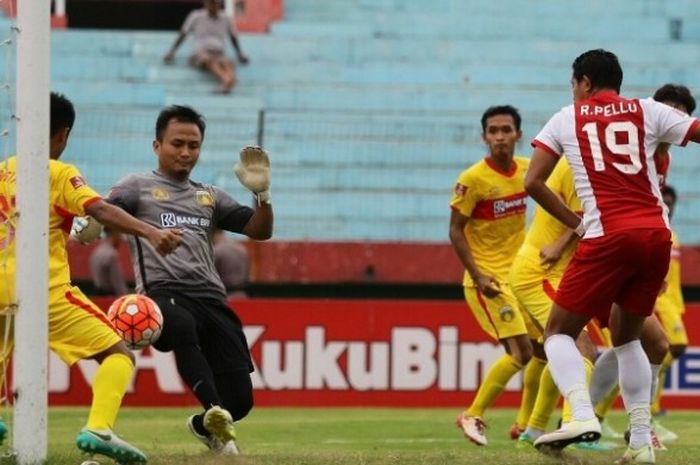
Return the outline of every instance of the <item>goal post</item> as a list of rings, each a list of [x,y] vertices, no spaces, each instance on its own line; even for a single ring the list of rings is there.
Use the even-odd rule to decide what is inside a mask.
[[[16,243],[16,283],[18,307],[15,322],[15,352],[13,364],[14,393],[15,397],[13,445],[18,465],[34,465],[44,463],[47,457],[47,411],[48,339],[48,249],[49,147],[49,101],[50,3],[43,0],[23,0],[18,2],[16,42],[17,48],[16,103],[17,153],[17,209],[18,213]]]

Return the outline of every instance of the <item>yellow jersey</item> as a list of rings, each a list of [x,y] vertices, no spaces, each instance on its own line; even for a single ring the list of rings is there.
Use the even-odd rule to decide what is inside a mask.
[[[526,255],[538,261],[540,250],[544,247],[553,243],[561,237],[566,231],[567,227],[548,213],[538,203],[530,227],[525,237],[523,245],[517,255]],[[565,157],[561,157],[546,182],[547,186],[573,211],[580,212],[581,206],[575,190],[573,173]],[[575,244],[572,243],[567,247],[558,261],[548,272],[563,274],[564,270],[572,257],[575,249]]]
[[[74,216],[85,216],[85,208],[91,203],[101,198],[85,181],[75,166],[55,160],[49,160],[50,181],[49,181],[49,289],[70,283],[70,273],[66,245]],[[15,283],[15,275],[16,187],[16,157],[12,157],[0,164],[0,291],[0,307],[4,307],[15,301],[14,287]]]
[[[508,172],[503,172],[488,157],[474,164],[459,175],[450,204],[451,208],[470,219],[463,230],[473,257],[481,272],[494,277],[500,283],[507,283],[510,266],[523,241],[526,217],[527,195],[524,189],[524,178],[529,162],[527,158],[515,156],[512,167]],[[464,286],[474,286],[469,273],[465,272],[463,282]]]
[[[676,234],[672,232],[672,241],[671,258],[669,266],[669,270],[666,277],[667,288],[657,299],[656,308],[660,310],[673,310],[681,314],[685,312],[685,307],[681,289],[680,256],[680,245]]]

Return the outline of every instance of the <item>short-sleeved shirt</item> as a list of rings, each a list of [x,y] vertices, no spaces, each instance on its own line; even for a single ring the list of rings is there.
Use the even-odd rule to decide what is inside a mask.
[[[650,99],[627,99],[612,91],[601,91],[590,98],[565,107],[551,118],[532,143],[557,157],[564,153],[573,171],[577,194],[583,206],[586,234],[584,239],[599,237],[620,231],[643,228],[668,228],[669,224],[659,187],[655,164],[652,159],[659,142],[685,146],[698,121],[673,108]]]
[[[225,298],[225,289],[214,265],[212,242],[212,233],[216,228],[241,233],[254,213],[250,207],[241,205],[217,187],[191,181],[177,182],[156,171],[128,176],[113,186],[108,196],[109,201],[119,206],[137,218],[158,228],[178,228],[184,230],[181,245],[172,253],[163,258],[148,241],[129,236],[129,243],[136,280],[137,291],[147,293],[158,288],[175,289],[188,294],[217,298]]]
[[[192,34],[194,39],[193,50],[196,52],[203,51],[224,52],[226,49],[226,41],[233,32],[231,19],[222,12],[219,12],[216,17],[211,17],[209,13],[206,9],[198,9],[193,11],[188,15],[183,24],[181,30],[183,34]]]
[[[488,157],[476,163],[459,175],[450,204],[451,208],[469,218],[464,231],[468,243],[473,257],[481,272],[494,277],[499,283],[507,283],[510,266],[524,239],[526,215],[527,195],[524,189],[524,178],[529,162],[527,158],[515,156],[510,171],[504,173]],[[464,286],[472,286],[473,282],[468,272],[464,272]]]
[[[85,181],[75,166],[55,160],[49,160],[49,289],[70,284],[70,272],[66,245],[74,217],[85,215],[85,208],[101,198]],[[16,229],[16,157],[12,157],[0,164],[0,290],[0,307],[15,301]]]

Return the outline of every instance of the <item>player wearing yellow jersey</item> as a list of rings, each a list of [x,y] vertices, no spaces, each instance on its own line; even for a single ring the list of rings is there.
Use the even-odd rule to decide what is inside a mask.
[[[64,362],[71,365],[82,359],[95,359],[100,365],[95,374],[92,386],[93,398],[87,423],[76,439],[77,446],[85,452],[106,455],[120,462],[146,462],[146,457],[141,451],[119,438],[112,430],[122,399],[133,373],[133,356],[99,308],[90,301],[78,288],[71,285],[66,245],[74,216],[89,214],[103,224],[120,231],[144,237],[164,255],[173,251],[180,242],[180,232],[161,230],[134,218],[119,208],[107,203],[88,185],[74,166],[58,161],[67,144],[75,118],[75,113],[72,103],[62,95],[52,93],[50,125],[49,248],[49,306],[48,310],[49,346]],[[15,205],[16,183],[16,158],[12,157],[0,164],[0,264],[0,281],[2,288],[0,295],[0,330],[3,334],[12,321],[12,314],[17,306],[15,291],[15,237],[17,213]],[[13,339],[0,342],[0,362],[4,364],[10,358],[13,348]]]
[[[522,310],[529,315],[542,337],[552,306],[553,299],[565,270],[574,252],[578,237],[573,230],[568,228],[544,210],[541,206],[537,205],[533,219],[524,241],[510,269],[510,284]],[[560,395],[548,369],[544,350],[540,350],[541,357],[536,355],[525,370],[523,396],[517,420],[517,427],[523,430],[519,440],[524,443],[531,443],[545,431],[551,415]],[[575,190],[573,175],[566,159],[561,158],[545,183],[574,212],[582,210]],[[587,369],[590,376],[596,354],[595,347],[584,330],[577,340],[577,345],[587,361]],[[539,341],[536,346],[542,347]]]
[[[455,252],[465,267],[463,283],[466,301],[479,324],[486,333],[503,344],[506,352],[488,371],[471,405],[457,417],[457,425],[468,439],[478,445],[486,445],[484,413],[504,389],[509,380],[528,363],[532,355],[532,346],[529,340],[525,321],[508,283],[508,271],[524,237],[526,202],[523,181],[529,160],[514,156],[515,145],[521,138],[521,116],[513,106],[496,106],[486,110],[481,119],[483,140],[489,148],[489,155],[460,174],[450,203],[452,210],[449,229],[449,236]]]

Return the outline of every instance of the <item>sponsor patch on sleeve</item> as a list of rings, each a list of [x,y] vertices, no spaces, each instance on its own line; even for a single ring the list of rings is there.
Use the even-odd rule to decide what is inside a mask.
[[[467,190],[467,186],[463,185],[464,184],[457,183],[454,190],[455,194],[461,197],[465,197],[463,196],[465,195]]]
[[[75,176],[71,178],[70,177],[70,182],[74,189],[77,189],[86,185],[86,183],[84,179],[80,176]]]

